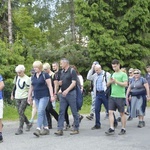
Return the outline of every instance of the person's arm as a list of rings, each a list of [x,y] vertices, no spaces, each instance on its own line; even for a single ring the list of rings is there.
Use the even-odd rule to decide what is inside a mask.
[[[32,83],[29,88],[28,95],[28,97],[27,101],[31,106],[32,104],[32,96],[33,88]]]
[[[150,100],[150,94],[149,87],[148,83],[145,83],[144,86],[146,90],[147,96],[147,100]]]
[[[0,91],[2,91],[4,87],[5,86],[3,81],[0,81]]]

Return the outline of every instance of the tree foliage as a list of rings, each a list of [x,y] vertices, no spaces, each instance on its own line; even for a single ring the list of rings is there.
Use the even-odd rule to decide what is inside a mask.
[[[128,0],[130,1],[122,0],[110,0],[112,1],[104,0],[77,0],[76,3],[77,20],[81,27],[83,34],[88,36],[90,40],[89,45],[88,44],[90,56],[93,60],[98,60],[106,69],[110,68],[110,64],[113,58],[118,58],[121,62],[122,66],[131,67],[142,69],[145,65],[143,59],[147,58],[147,61],[149,61],[150,52],[150,45],[147,43],[150,43],[148,38],[150,34],[150,14],[149,10],[150,6],[150,0]]]

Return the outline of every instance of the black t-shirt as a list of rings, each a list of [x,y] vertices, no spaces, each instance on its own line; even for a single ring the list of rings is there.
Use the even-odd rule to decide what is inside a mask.
[[[72,80],[77,81],[77,75],[75,70],[73,68],[72,70],[70,66],[67,71],[62,70],[61,72],[60,79],[61,81],[62,79],[62,83],[61,90],[63,92],[65,90],[71,85],[72,81]],[[76,88],[74,87],[72,90],[73,90]]]

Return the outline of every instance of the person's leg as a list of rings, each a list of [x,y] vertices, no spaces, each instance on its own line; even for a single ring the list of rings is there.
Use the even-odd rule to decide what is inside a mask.
[[[30,122],[33,123],[35,115],[36,115],[37,111],[36,107],[35,100],[33,100],[32,110]]]
[[[2,129],[2,125],[3,111],[3,100],[0,100],[0,142],[3,142]]]
[[[86,116],[87,119],[92,120],[94,118],[95,110],[95,100],[96,98],[93,91],[91,93],[92,102],[91,107],[90,115]]]
[[[95,106],[95,129],[96,127],[99,128],[101,126],[100,121],[100,115],[102,100],[101,99],[101,95],[99,94],[96,95]],[[93,127],[92,129],[94,129]]]
[[[48,126],[46,114],[45,110],[47,106],[49,99],[49,97],[44,97],[39,100],[38,109],[38,114],[37,127],[41,129],[42,127],[43,124],[43,127],[47,127],[48,129]]]
[[[68,112],[69,105],[67,105],[65,112],[65,120],[67,125],[70,125],[69,117]]]
[[[50,101],[49,101],[47,106],[46,109],[46,115],[48,123],[48,126],[50,130],[52,127],[52,121],[51,114],[50,113],[52,108],[50,107],[52,106]]]
[[[60,99],[60,107],[58,121],[58,131],[63,131],[64,123],[64,117],[66,108],[68,104],[66,100],[66,97],[63,97],[61,94]],[[57,134],[57,133],[56,132],[56,134]]]
[[[67,96],[66,97],[67,100],[71,109],[72,114],[74,119],[74,130],[77,131],[79,130],[79,118],[77,110],[76,99],[76,90],[72,90],[74,91],[69,92]]]

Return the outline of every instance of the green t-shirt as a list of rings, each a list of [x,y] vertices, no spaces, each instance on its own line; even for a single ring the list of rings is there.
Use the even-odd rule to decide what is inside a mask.
[[[121,98],[125,98],[125,87],[121,86],[117,84],[111,84],[111,97]],[[112,78],[116,79],[116,81],[123,82],[128,81],[128,79],[127,74],[121,71],[113,73]]]

